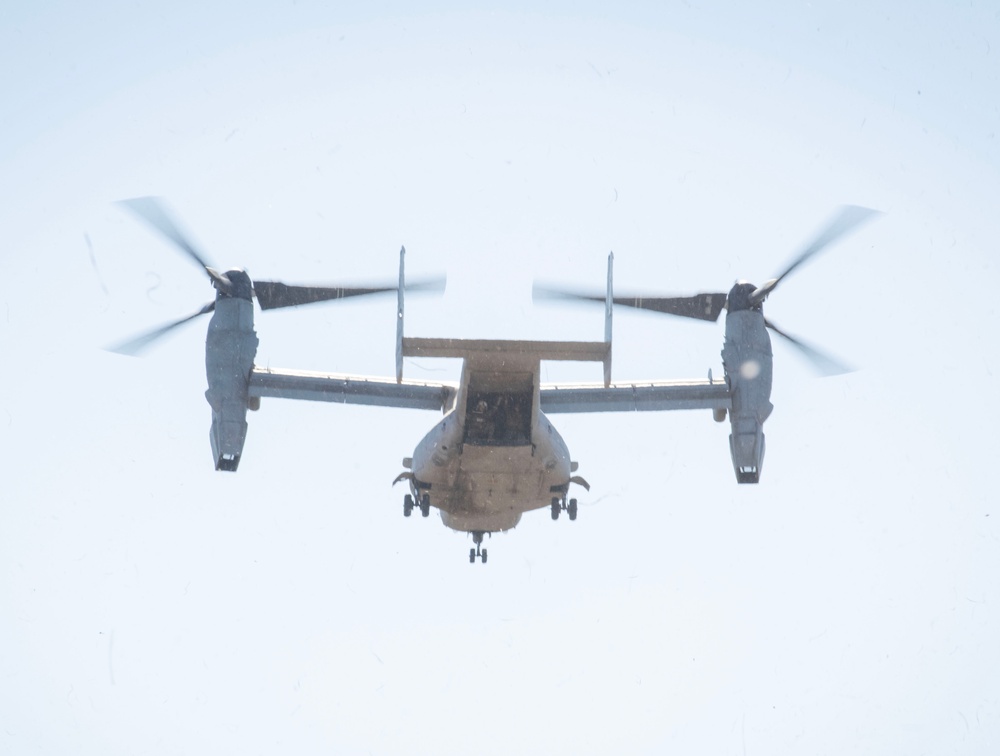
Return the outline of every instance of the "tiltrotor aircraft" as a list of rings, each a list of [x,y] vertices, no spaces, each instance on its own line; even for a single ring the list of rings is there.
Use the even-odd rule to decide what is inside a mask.
[[[839,364],[781,330],[763,316],[762,303],[783,279],[813,256],[876,212],[852,205],[841,209],[830,224],[776,277],[759,286],[740,280],[727,293],[704,293],[689,297],[615,297],[612,284],[613,255],[609,256],[605,296],[536,287],[535,296],[597,300],[605,305],[605,338],[596,342],[563,342],[405,337],[403,332],[404,290],[435,288],[434,282],[406,286],[404,274],[405,250],[401,250],[398,285],[362,288],[294,286],[272,281],[252,281],[244,270],[218,271],[181,232],[158,198],[144,197],[121,202],[203,268],[216,290],[215,299],[195,313],[112,348],[131,355],[177,326],[200,315],[212,313],[206,341],[207,399],[212,411],[211,446],[216,470],[237,471],[249,426],[245,415],[267,397],[434,410],[444,414],[403,462],[404,469],[395,480],[409,486],[403,501],[403,515],[439,509],[445,526],[472,534],[471,562],[488,560],[483,536],[515,528],[524,512],[548,508],[554,521],[565,511],[571,521],[578,516],[577,500],[568,496],[572,484],[590,490],[549,416],[560,413],[711,409],[717,422],[731,420],[730,451],[738,483],[758,483],[765,450],[763,426],[771,412],[772,351],[767,328],[789,341],[826,373],[844,371]],[[258,341],[254,328],[254,296],[263,310],[395,290],[397,295],[396,377],[367,377],[260,367],[254,364]],[[612,311],[615,304],[712,321],[727,309],[722,379],[666,381],[611,382]],[[603,362],[604,383],[557,385],[540,383],[540,362],[550,360]],[[403,380],[404,357],[461,358],[463,365],[459,383]]]

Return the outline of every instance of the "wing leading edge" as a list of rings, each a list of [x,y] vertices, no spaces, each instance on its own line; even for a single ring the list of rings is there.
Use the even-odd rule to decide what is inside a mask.
[[[390,378],[355,376],[282,369],[268,369],[255,367],[250,375],[249,396],[255,398],[267,397],[427,410],[446,411],[453,405],[458,389],[456,384],[407,381],[399,383]],[[692,410],[701,409],[731,409],[731,395],[726,382],[687,381],[616,383],[610,385],[590,384],[542,385],[540,389],[540,409],[546,414],[565,413]]]
[[[543,385],[540,389],[540,408],[545,413],[618,412],[641,411],[658,411],[704,409],[731,409],[731,395],[727,383],[704,380],[636,383],[615,383],[608,386],[597,384]]]
[[[394,379],[373,377],[353,376],[281,369],[267,369],[254,367],[250,376],[249,397],[268,397],[343,403],[376,406],[444,411],[452,405],[457,391],[457,385],[408,381],[399,383]]]

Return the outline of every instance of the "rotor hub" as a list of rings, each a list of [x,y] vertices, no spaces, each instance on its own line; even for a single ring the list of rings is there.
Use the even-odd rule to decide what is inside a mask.
[[[243,299],[249,301],[253,299],[253,283],[246,271],[237,268],[229,270],[224,274],[229,283],[229,287],[217,287],[221,296],[230,298]]]
[[[755,285],[746,281],[738,281],[731,289],[727,298],[727,308],[730,312],[751,310],[758,312],[762,312],[762,303],[759,301],[755,303],[752,295],[756,289]]]

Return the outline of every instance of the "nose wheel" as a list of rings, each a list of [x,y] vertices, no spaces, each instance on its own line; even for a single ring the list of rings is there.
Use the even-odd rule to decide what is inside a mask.
[[[553,497],[551,503],[551,514],[552,520],[558,520],[560,515],[561,511],[567,511],[569,518],[572,522],[577,518],[578,508],[578,503],[575,498],[566,500],[565,497],[561,498]]]
[[[481,548],[482,540],[483,542],[484,531],[473,531],[472,534],[475,548],[470,549],[469,556],[470,563],[474,563],[478,557],[484,565],[487,561],[487,548]]]

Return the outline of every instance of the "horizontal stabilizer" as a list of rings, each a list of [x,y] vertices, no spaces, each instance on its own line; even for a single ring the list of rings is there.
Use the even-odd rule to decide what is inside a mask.
[[[437,338],[403,338],[402,343],[402,354],[406,357],[445,358],[457,358],[472,361],[479,365],[483,364],[503,366],[505,370],[511,370],[516,366],[531,367],[541,361],[605,362],[609,357],[611,345],[607,342],[579,342],[492,340]]]

